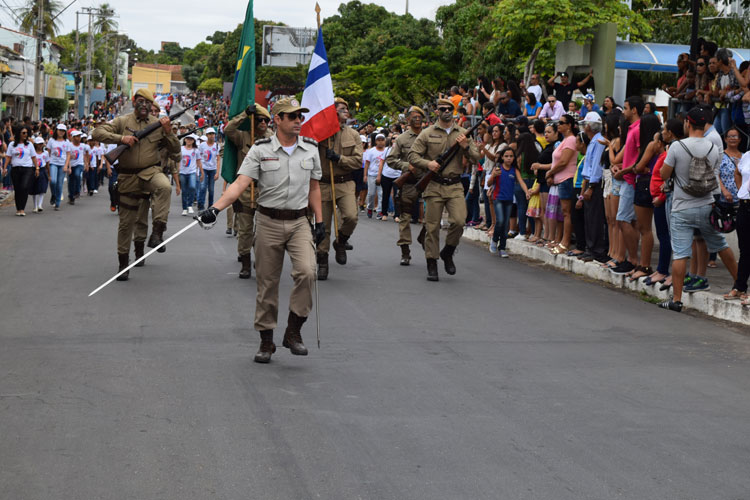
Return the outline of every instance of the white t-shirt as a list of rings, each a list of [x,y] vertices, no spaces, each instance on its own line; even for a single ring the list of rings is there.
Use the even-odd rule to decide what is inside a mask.
[[[717,148],[708,138],[699,138],[689,137],[680,141],[675,141],[670,146],[664,164],[674,167],[675,178],[672,211],[678,211],[705,206],[713,203],[714,199],[711,193],[701,197],[690,196],[684,192],[681,186],[687,186],[689,179],[689,173],[691,157],[700,157],[707,156],[710,164],[717,170],[721,159],[722,150]]]
[[[39,164],[40,169],[44,167],[45,165],[49,164],[50,158],[49,154],[46,150],[42,150],[42,152],[41,153],[37,153],[37,160]]]
[[[70,163],[70,167],[76,166],[80,166],[84,165],[85,156],[88,146],[82,143],[77,146],[70,142],[69,151],[71,156]]]
[[[369,165],[367,175],[373,177],[377,176],[380,164],[380,160],[383,159],[384,161],[387,151],[386,147],[380,151],[375,147],[373,147],[365,152],[365,156],[364,157],[365,161],[370,161]]]
[[[741,158],[737,168],[741,176],[741,183],[738,190],[737,197],[744,200],[750,200],[750,152],[745,152]]]
[[[532,93],[534,94],[538,103],[542,103],[542,89],[540,85],[532,85],[528,87],[527,88],[527,92]]]
[[[25,145],[22,143],[17,145],[15,142],[11,142],[7,149],[7,153],[5,153],[11,157],[11,167],[32,167],[34,166],[32,158],[37,156],[34,146],[30,141]]]
[[[191,174],[197,172],[197,161],[199,158],[199,150],[196,148],[187,148],[184,146],[182,146],[181,151],[181,160],[179,174]]]
[[[104,152],[102,156],[117,148],[117,145],[113,144],[106,144],[104,148]],[[118,165],[119,161],[119,160],[120,159],[116,160],[112,166]]]
[[[202,166],[204,170],[217,170],[217,160],[219,152],[219,145],[215,141],[212,145],[208,145],[208,143],[202,143],[199,147],[200,155],[201,153]]]
[[[64,166],[70,146],[70,142],[66,140],[62,140],[60,141],[50,138],[47,144],[47,148],[50,153],[50,164],[58,166]]]
[[[394,179],[398,178],[401,174],[401,172],[396,170],[392,168],[385,162],[383,166],[382,175],[387,178]],[[385,157],[390,153],[391,148],[386,148]]]
[[[104,147],[100,145],[95,147],[91,148],[91,160],[90,162],[92,167],[98,167],[101,159],[104,153]]]

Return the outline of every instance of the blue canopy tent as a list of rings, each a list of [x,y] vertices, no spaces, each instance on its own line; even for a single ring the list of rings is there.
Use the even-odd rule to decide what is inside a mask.
[[[668,72],[678,73],[676,61],[680,53],[690,53],[690,47],[686,45],[677,45],[657,43],[634,43],[619,41],[616,43],[615,62],[615,68],[619,69],[643,71]],[[738,65],[742,62],[750,59],[750,49],[740,49],[730,48]]]

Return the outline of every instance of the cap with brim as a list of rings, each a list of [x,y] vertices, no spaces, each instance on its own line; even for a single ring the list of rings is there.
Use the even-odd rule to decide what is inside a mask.
[[[139,96],[142,97],[152,103],[156,103],[151,93],[149,92],[145,89],[139,89],[134,95],[133,99],[134,99]]]
[[[215,134],[216,132],[214,128],[212,127],[210,127],[204,131],[206,135],[211,134]]]
[[[271,116],[268,110],[263,106],[257,103],[255,103],[256,113],[261,116],[265,117],[269,119],[271,118]]]
[[[70,133],[71,137],[81,136],[82,134],[83,133],[78,130],[75,130]]]
[[[296,99],[292,98],[285,98],[277,101],[273,108],[274,114],[278,115],[282,113],[292,113],[300,111],[304,113],[308,113],[309,109],[301,107],[299,103]]]
[[[55,129],[67,131],[67,129],[66,125],[62,124],[58,124]]]
[[[334,104],[343,104],[347,106],[348,108],[348,102],[344,99],[340,97],[335,97],[334,102]]]
[[[592,111],[593,112],[588,112],[585,116],[583,120],[584,123],[602,123],[602,120],[600,115],[596,112]]]
[[[364,135],[360,135],[361,142],[367,142],[367,137]]]
[[[698,107],[693,107],[687,114],[686,118],[689,123],[695,127],[704,127],[707,122],[706,112]]]
[[[35,143],[33,144],[44,144],[44,139],[41,137],[36,137],[33,142]]]
[[[595,98],[594,94],[590,93],[587,93],[583,98],[584,100],[588,100],[593,101],[595,100]]]
[[[194,140],[197,144],[198,138],[195,134],[191,134],[185,137],[187,140],[188,138]]]
[[[385,135],[381,133],[378,133],[375,138],[378,139],[385,139]]]
[[[424,118],[426,116],[426,112],[425,114],[424,110],[417,106],[412,106],[408,109],[407,114],[411,114],[413,112],[417,112],[421,114]]]
[[[438,99],[437,101],[437,105],[438,107],[443,106],[447,106],[454,107],[452,101],[451,101],[447,99]]]
[[[205,142],[206,140],[207,142],[207,137],[206,135],[202,135],[201,137],[200,135],[200,140]]]

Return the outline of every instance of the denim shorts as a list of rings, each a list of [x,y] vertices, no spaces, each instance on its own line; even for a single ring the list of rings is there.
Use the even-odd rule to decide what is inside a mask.
[[[672,211],[670,215],[670,233],[674,260],[692,257],[692,245],[694,237],[694,230],[698,229],[706,243],[709,253],[720,252],[728,247],[724,235],[718,232],[711,224],[709,218],[712,209],[712,205],[676,211]]]
[[[619,180],[612,176],[612,180],[611,195],[619,197],[620,195],[620,190],[621,186],[626,182],[623,180]]]
[[[574,186],[573,179],[572,177],[568,179],[558,184],[557,183],[558,191],[558,195],[561,200],[572,200],[574,197]]]
[[[620,186],[619,193],[620,198],[616,218],[617,221],[627,222],[630,223],[635,219],[634,200],[635,192],[635,187],[624,180]]]

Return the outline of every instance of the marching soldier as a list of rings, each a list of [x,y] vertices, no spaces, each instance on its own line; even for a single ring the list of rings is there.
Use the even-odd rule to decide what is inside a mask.
[[[422,122],[426,116],[423,110],[416,106],[412,106],[407,113],[409,128],[397,138],[386,159],[386,163],[396,170],[400,170],[404,173],[411,172],[414,176],[406,181],[399,191],[397,203],[400,203],[400,209],[401,215],[399,225],[399,236],[397,244],[401,249],[402,253],[400,264],[405,266],[410,264],[410,245],[412,241],[410,228],[413,208],[420,195],[415,186],[418,174],[418,170],[408,162],[408,156],[412,146],[422,129]]]
[[[161,169],[159,148],[165,148],[171,153],[180,153],[180,144],[172,130],[168,116],[158,119],[150,114],[154,99],[146,89],[139,89],[133,97],[134,112],[119,117],[94,129],[93,135],[96,141],[117,144],[126,144],[131,147],[119,157],[118,176],[119,208],[118,249],[119,271],[128,266],[130,242],[133,237],[141,193],[149,193],[152,198],[152,232],[147,244],[151,249],[163,242],[163,234],[166,228],[171,192],[171,185]],[[140,141],[133,134],[158,121],[163,126]],[[125,273],[117,279],[126,282],[129,273]]]
[[[452,276],[456,273],[453,255],[462,235],[466,216],[466,206],[460,177],[463,172],[463,157],[467,156],[475,161],[479,161],[480,155],[474,142],[464,135],[465,130],[453,122],[453,103],[446,99],[439,99],[437,103],[438,121],[422,131],[414,142],[408,156],[409,163],[419,171],[418,177],[428,170],[436,173],[422,195],[426,203],[425,224],[426,228],[425,249],[429,281],[438,281],[437,261],[438,255],[444,262],[445,271]],[[441,166],[434,160],[456,143],[460,146],[459,151],[441,173],[437,174]],[[445,246],[439,252],[441,219],[444,208],[448,210],[449,224]]]
[[[243,161],[236,180],[230,185],[215,204],[199,214],[196,218],[205,229],[215,225],[218,213],[240,197],[254,178],[257,182],[259,191],[255,247],[257,263],[256,270],[257,291],[254,327],[260,332],[261,344],[254,361],[268,364],[276,347],[273,341],[273,329],[277,326],[278,312],[278,291],[285,250],[291,258],[294,284],[289,301],[289,315],[283,343],[294,355],[307,355],[307,349],[303,344],[300,330],[312,308],[312,288],[315,277],[315,243],[325,238],[325,228],[322,222],[315,223],[312,233],[307,217],[310,210],[317,221],[322,217],[319,180],[322,175],[317,143],[312,139],[299,136],[304,113],[309,111],[300,106],[296,99],[281,99],[273,107],[277,132],[270,137],[257,140]]]
[[[346,124],[349,117],[348,104],[343,98],[335,98],[335,104],[341,129],[334,136],[319,144],[323,176],[320,180],[320,188],[322,200],[323,220],[326,227],[326,237],[317,245],[318,280],[326,280],[328,275],[328,252],[330,245],[331,219],[334,214],[333,191],[336,197],[335,203],[341,215],[340,227],[338,229],[338,239],[333,242],[336,262],[341,265],[345,265],[347,261],[347,244],[357,224],[358,216],[356,198],[356,185],[352,173],[361,170],[363,149],[359,134]],[[331,178],[331,165],[334,173]]]
[[[233,207],[236,220],[238,243],[238,260],[242,263],[239,278],[248,280],[251,276],[252,264],[251,253],[254,237],[254,219],[258,196],[258,189],[252,182],[235,202]],[[250,130],[240,130],[240,127],[254,117],[255,121],[255,139],[272,137],[273,133],[268,126],[271,119],[270,113],[263,106],[256,104],[252,107],[248,107],[245,112],[236,116],[227,123],[224,133],[237,147],[238,170],[253,144],[253,138]]]

